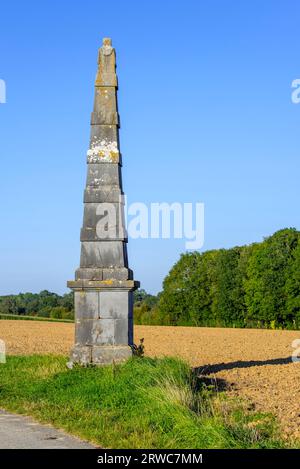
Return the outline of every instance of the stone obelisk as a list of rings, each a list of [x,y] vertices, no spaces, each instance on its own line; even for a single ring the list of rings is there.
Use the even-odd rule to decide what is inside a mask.
[[[121,156],[119,148],[119,119],[117,105],[117,84],[115,51],[109,38],[105,38],[98,54],[98,67],[95,84],[94,108],[91,117],[91,128],[90,145],[87,155],[87,178],[84,196],[84,206],[83,225],[81,231],[81,250],[80,265],[75,274],[75,281],[69,281],[67,286],[74,291],[75,311],[75,344],[71,352],[70,364],[75,363],[86,365],[91,363],[99,365],[122,361],[131,356],[133,341],[133,292],[139,285],[133,278],[133,273],[128,267],[126,233],[124,223],[124,197],[121,176]]]

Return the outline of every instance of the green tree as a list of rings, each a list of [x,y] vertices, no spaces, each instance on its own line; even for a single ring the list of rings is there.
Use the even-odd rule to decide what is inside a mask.
[[[216,289],[216,264],[219,253],[218,251],[208,251],[201,254],[197,252],[182,254],[179,261],[173,267],[163,283],[163,290],[160,296],[158,307],[166,321],[171,324],[178,325],[182,324],[199,325],[211,322],[213,318],[212,305],[214,293]]]
[[[287,271],[285,289],[286,294],[287,298],[286,305],[286,311],[287,321],[291,324],[298,329],[300,326],[300,242],[292,253],[292,254]]]
[[[3,314],[18,314],[18,307],[16,299],[14,296],[3,296],[0,303],[0,312]]]
[[[255,245],[251,257],[250,255],[247,271],[247,279],[245,282],[245,288],[246,294],[245,299],[247,307],[247,318],[256,321],[268,326],[272,322],[278,325],[285,325],[286,321],[291,319],[287,311],[287,299],[286,282],[287,274],[293,255],[293,251],[297,246],[299,239],[299,233],[293,228],[278,231],[274,235]]]
[[[71,292],[64,294],[59,300],[59,305],[64,307],[65,308],[69,311],[73,311],[74,309],[74,293],[72,292]]]
[[[227,250],[224,249],[220,250],[216,266],[216,275],[215,279],[216,285],[216,290],[213,299],[213,304],[212,308],[215,318],[219,321],[221,325],[232,325],[243,326],[245,317],[246,307],[244,299],[244,277],[245,273],[243,269],[243,263],[241,260],[241,256],[245,248],[237,247]]]

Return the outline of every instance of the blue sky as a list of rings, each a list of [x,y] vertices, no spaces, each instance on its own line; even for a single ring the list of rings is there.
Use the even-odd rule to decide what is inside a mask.
[[[257,241],[281,228],[293,226],[300,229],[299,184],[300,105],[291,102],[291,81],[300,77],[299,38],[300,4],[289,0],[248,0],[122,1],[44,1],[2,2],[0,36],[0,79],[6,80],[7,104],[0,104],[1,208],[0,253],[0,294],[47,289],[58,292],[67,292],[66,281],[72,279],[79,262],[79,234],[83,212],[82,198],[86,173],[86,153],[89,141],[89,125],[98,48],[104,36],[111,36],[117,52],[119,86],[119,109],[122,126],[120,130],[124,187],[129,202],[205,202],[205,241],[203,250],[244,244]],[[159,291],[164,277],[185,248],[183,240],[139,240],[128,243],[130,264],[143,287],[151,292]]]

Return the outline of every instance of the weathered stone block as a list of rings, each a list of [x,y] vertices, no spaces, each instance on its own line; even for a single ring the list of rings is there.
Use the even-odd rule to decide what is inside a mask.
[[[92,112],[91,117],[91,125],[119,125],[119,120],[118,113],[110,109],[105,109],[107,110],[102,110],[102,112]]]
[[[114,202],[116,203],[124,201],[124,196],[121,191],[121,189],[117,186],[105,186],[101,185],[101,187],[89,186],[85,189],[84,196],[84,203],[100,203],[104,202],[107,203]]]
[[[125,240],[124,217],[124,207],[122,203],[118,202],[102,202],[100,203],[87,203],[84,208],[83,227],[81,230],[81,241],[114,240]]]
[[[103,269],[95,268],[78,268],[75,273],[75,279],[78,280],[82,279],[93,280],[102,280],[103,278]]]
[[[78,280],[82,279],[83,280],[112,280],[110,279],[119,280],[133,280],[133,274],[132,270],[124,267],[124,268],[94,268],[78,268],[75,273],[75,279]]]
[[[89,346],[78,345],[74,344],[76,345],[71,349],[70,359],[71,363],[78,363],[84,366],[85,366],[91,363],[92,359],[92,348]]]
[[[113,318],[115,319],[120,318],[127,318],[129,314],[129,292],[125,291],[101,291],[100,294],[100,318]]]
[[[120,168],[118,163],[104,163],[100,164],[94,163],[89,163],[88,165],[87,182],[87,186],[98,187],[105,185],[114,185],[120,187],[120,174],[119,172]]]
[[[108,291],[106,290],[115,291],[122,291],[123,289],[127,291],[132,291],[140,287],[140,282],[133,280],[118,280],[114,279],[102,280],[87,280],[81,279],[79,280],[73,280],[67,282],[68,287],[76,291],[88,290],[89,291]]]
[[[108,268],[121,267],[127,267],[127,254],[125,250],[124,242],[120,241],[91,241],[85,242],[85,241],[81,243],[81,255],[80,264],[81,268],[86,267]]]
[[[114,362],[120,362],[128,360],[132,355],[132,351],[131,347],[127,345],[127,346],[102,347],[92,347],[92,363],[97,365],[101,365],[110,364]]]
[[[129,344],[129,328],[131,319],[128,316],[127,318],[117,319],[115,321],[115,344]]]
[[[75,343],[85,345],[115,345],[115,321],[112,319],[82,319],[76,320],[75,327]]]
[[[96,140],[100,141],[104,140],[110,142],[117,141],[115,142],[119,143],[118,136],[118,130],[117,126],[113,125],[103,125],[95,124],[91,126],[90,145],[92,145],[95,141]]]
[[[100,315],[99,296],[99,292],[89,291],[74,292],[74,298],[76,315],[76,319],[99,319]]]
[[[128,280],[133,279],[133,273],[131,269],[125,268],[113,268],[109,269],[104,269],[102,270],[102,274],[103,280],[115,279],[120,280]]]
[[[100,122],[91,122],[97,124],[115,125],[119,122],[114,119],[117,114],[117,108],[116,95],[114,87],[101,86],[101,87],[96,88],[95,93],[94,104],[94,108],[93,113],[100,115]]]

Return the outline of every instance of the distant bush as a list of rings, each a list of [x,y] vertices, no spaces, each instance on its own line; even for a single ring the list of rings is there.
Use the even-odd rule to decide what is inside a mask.
[[[57,307],[52,308],[50,313],[50,317],[54,319],[73,319],[73,314],[64,307],[60,306],[55,306]]]

